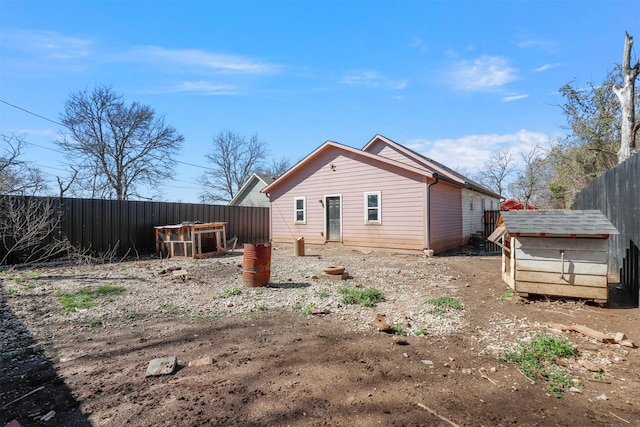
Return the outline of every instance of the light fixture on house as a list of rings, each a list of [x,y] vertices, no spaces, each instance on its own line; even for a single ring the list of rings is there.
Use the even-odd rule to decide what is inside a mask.
[[[332,164],[331,162],[330,166],[333,172],[334,171],[335,173],[336,167],[333,163]]]

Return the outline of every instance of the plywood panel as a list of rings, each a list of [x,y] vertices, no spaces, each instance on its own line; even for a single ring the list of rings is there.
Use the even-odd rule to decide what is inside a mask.
[[[588,299],[597,299],[606,300],[608,296],[608,287],[587,287],[568,285],[561,285],[542,283],[522,282],[518,281],[515,286],[515,292],[555,296],[561,296]]]
[[[561,277],[560,273],[550,273],[531,271],[522,271],[518,270],[516,276],[517,282],[531,282],[555,284],[563,284],[592,287],[607,287],[607,276],[597,276],[574,274],[565,274]]]
[[[559,249],[536,249],[522,248],[520,249],[516,249],[515,255],[517,260],[529,260],[542,262],[551,261],[561,261],[561,254]],[[565,250],[564,255],[565,262],[569,261],[578,262],[603,264],[607,264],[607,252],[603,251],[587,251]]]
[[[518,271],[536,271],[554,273],[560,274],[563,263],[558,260],[546,260],[543,262],[536,260],[516,259],[517,267]],[[572,262],[564,261],[564,273],[582,274],[602,276],[607,276],[607,263],[596,263]]]
[[[591,239],[585,238],[564,238],[542,237],[520,237],[516,239],[516,249],[522,248],[533,249],[543,249],[550,250],[555,249],[574,250],[579,251],[583,250],[590,251],[607,251],[607,240],[596,238]]]

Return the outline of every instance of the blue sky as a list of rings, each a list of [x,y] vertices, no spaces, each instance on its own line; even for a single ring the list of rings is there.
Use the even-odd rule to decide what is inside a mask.
[[[502,147],[518,155],[564,134],[559,87],[575,79],[578,85],[603,82],[607,72],[622,61],[625,30],[640,41],[640,6],[636,0],[582,1],[182,1],[1,1],[0,6],[0,101],[0,133],[22,133],[29,143],[24,157],[52,178],[52,191],[57,190],[56,175],[65,175],[63,160],[54,142],[62,127],[6,104],[6,102],[57,122],[70,93],[109,84],[129,102],[137,101],[150,106],[186,138],[177,161],[205,166],[213,136],[224,128],[248,137],[255,134],[267,143],[272,157],[298,161],[328,139],[360,149],[378,133],[449,166],[471,172],[478,170],[491,154]],[[166,201],[196,202],[202,189],[197,181],[204,169],[177,163],[174,178],[163,188]],[[631,60],[639,59],[636,45]]]

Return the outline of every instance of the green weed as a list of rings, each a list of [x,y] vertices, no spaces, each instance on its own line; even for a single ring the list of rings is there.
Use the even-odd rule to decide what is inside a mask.
[[[268,310],[268,308],[266,304],[256,304],[253,306],[253,310],[260,311],[264,311]]]
[[[510,298],[513,294],[513,289],[508,289],[502,294],[501,299],[502,300],[504,301]]]
[[[454,298],[446,296],[441,296],[434,299],[427,300],[426,303],[432,306],[429,310],[429,312],[439,317],[444,316],[447,312],[452,311],[458,311],[463,310],[463,306]]]
[[[414,334],[417,336],[428,336],[429,334],[428,330],[424,328],[422,328],[420,329],[415,331]]]
[[[563,338],[558,338],[550,334],[544,334],[538,333],[529,342],[521,342],[514,351],[505,352],[502,356],[505,361],[513,362],[517,364],[525,376],[530,378],[544,380],[548,381],[547,389],[552,395],[557,396],[567,387],[571,386],[570,380],[563,374],[549,368],[561,357],[574,357],[574,349],[571,342]]]
[[[352,288],[344,288],[339,289],[343,296],[343,302],[346,304],[356,304],[360,305],[364,307],[373,307],[379,302],[384,300],[384,295],[378,290],[374,288],[370,288],[363,290]]]
[[[241,295],[242,294],[242,290],[237,287],[233,287],[235,288],[228,289],[223,292],[223,296],[226,298],[233,296]]]
[[[171,303],[167,303],[162,306],[163,311],[164,310],[165,314],[174,315],[178,315],[182,314],[186,312],[185,309],[177,305]]]
[[[16,294],[18,293],[17,289],[12,288],[8,288],[6,291],[7,295],[11,295]]]
[[[94,327],[99,326],[103,324],[102,320],[98,318],[94,318],[89,322],[89,326],[92,327]]]
[[[92,291],[87,289],[82,289],[74,293],[66,293],[58,292],[56,295],[63,307],[63,312],[66,313],[82,309],[90,308],[98,304],[97,303],[94,298],[94,295]]]
[[[309,317],[312,313],[312,311],[315,306],[315,304],[310,304],[308,305],[302,309],[301,308],[301,313],[305,316]]]
[[[326,298],[330,296],[330,291],[327,289],[322,289],[324,290],[317,291],[316,294],[318,297],[322,298]]]
[[[400,325],[397,325],[397,324],[393,326],[392,330],[392,334],[399,335],[407,335],[407,334],[404,328]]]
[[[120,286],[110,285],[103,285],[96,290],[95,293],[99,295],[116,294],[124,292],[126,288]]]

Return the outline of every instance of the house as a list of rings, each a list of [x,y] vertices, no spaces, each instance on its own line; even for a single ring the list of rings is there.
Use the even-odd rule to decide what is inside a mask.
[[[425,157],[381,135],[377,135],[360,150],[328,140],[262,191],[268,194],[271,202],[270,217],[271,239],[273,243],[289,243],[303,236],[308,245],[322,245],[332,242],[351,247],[415,251],[432,250],[437,253],[463,245],[476,233],[482,233],[483,209],[498,209],[500,196],[433,160]]]
[[[620,233],[599,210],[554,211],[509,211],[501,212],[496,229],[488,238],[502,248],[502,278],[515,291],[521,294],[537,294],[592,299],[602,303],[608,300],[608,237]]]
[[[261,192],[265,187],[274,181],[278,177],[268,174],[260,173],[256,172],[245,182],[234,197],[229,203],[229,206],[241,206],[264,207],[269,207],[269,199],[266,194]]]

